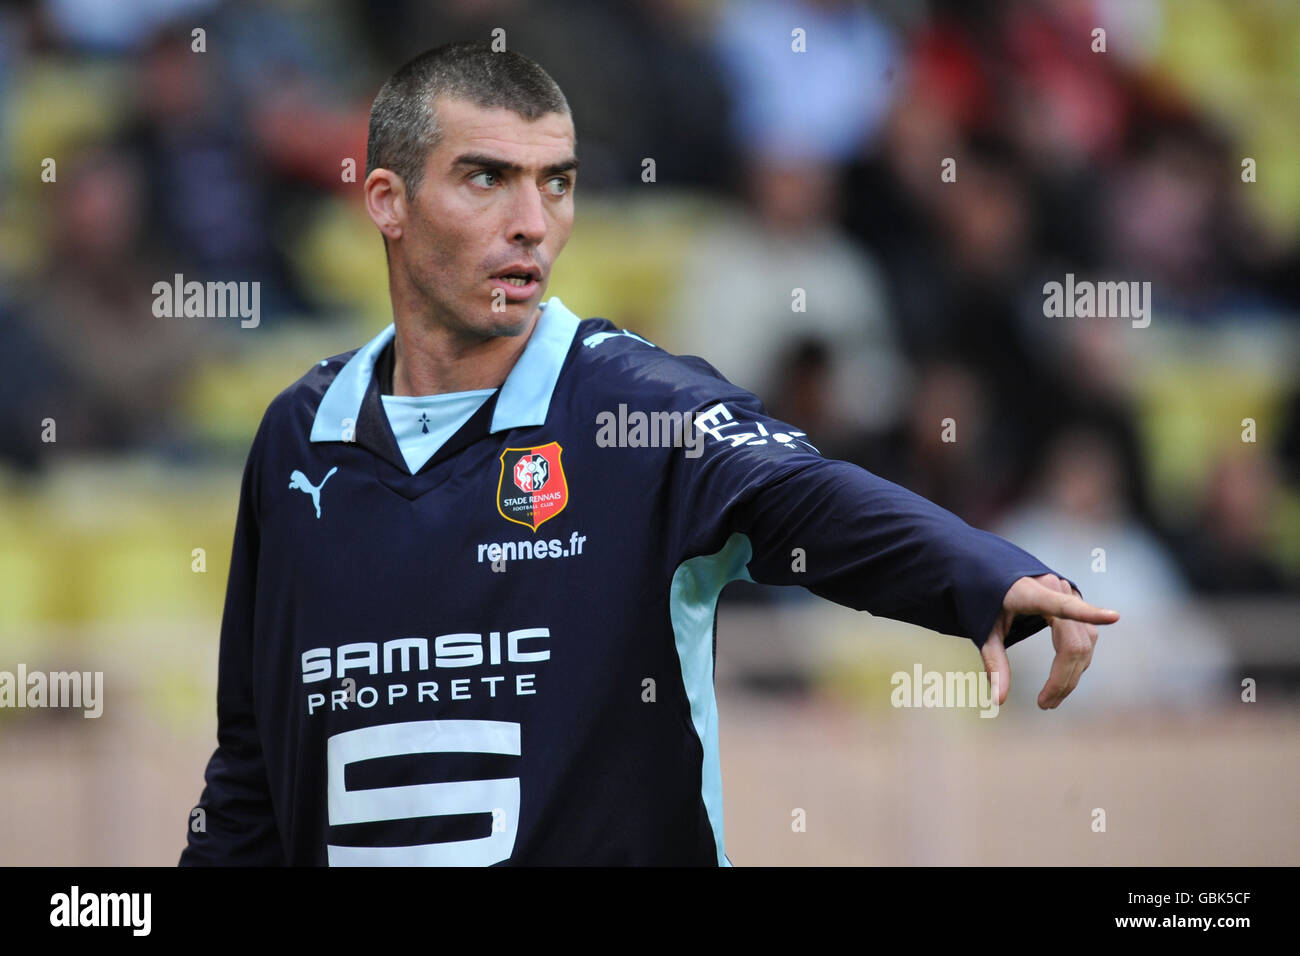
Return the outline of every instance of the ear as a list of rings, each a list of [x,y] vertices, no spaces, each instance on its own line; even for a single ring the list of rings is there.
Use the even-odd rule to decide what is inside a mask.
[[[407,200],[404,182],[400,176],[388,169],[376,168],[367,177],[363,187],[366,208],[369,216],[386,238],[394,240],[401,238],[407,214]]]

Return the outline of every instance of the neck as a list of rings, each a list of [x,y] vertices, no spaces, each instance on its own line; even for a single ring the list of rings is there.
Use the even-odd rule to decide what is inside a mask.
[[[540,316],[540,307],[533,314],[526,329],[519,335],[484,338],[469,338],[457,335],[441,325],[413,317],[397,316],[395,321],[393,393],[398,396],[420,396],[500,387],[524,350]]]

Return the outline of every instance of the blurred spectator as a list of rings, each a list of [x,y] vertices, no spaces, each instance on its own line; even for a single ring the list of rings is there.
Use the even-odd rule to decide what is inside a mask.
[[[874,136],[892,100],[897,57],[895,37],[867,6],[848,0],[733,0],[726,4],[715,28],[715,43],[734,106],[729,120],[738,146],[747,153],[760,153],[785,162],[837,163],[847,160]],[[795,50],[800,39],[804,50]]]
[[[136,52],[159,27],[182,17],[197,25],[201,24],[205,15],[218,4],[216,0],[94,0],[43,0],[44,15],[54,36],[72,49],[95,53],[127,54]]]
[[[908,398],[906,416],[877,442],[863,464],[871,471],[932,500],[976,526],[985,527],[1009,503],[1010,495],[1017,490],[1013,449],[1014,433],[1006,419],[997,417],[982,382],[969,365],[954,357],[927,362],[917,372],[915,386]]]
[[[1244,222],[1239,179],[1233,170],[1235,162],[1227,146],[1216,133],[1189,117],[1153,117],[1135,133],[1136,139],[1128,159],[1112,174],[1103,206],[1103,231],[1110,238],[1102,264],[1110,277],[1151,281],[1156,306],[1163,313],[1210,322],[1231,315],[1238,318],[1246,309],[1273,304],[1243,287],[1248,270],[1268,270],[1267,258],[1278,253],[1264,244],[1266,238]]]
[[[434,45],[459,40],[491,41],[494,29],[503,29],[508,46],[540,62],[564,92],[575,120],[583,194],[616,188],[643,188],[643,160],[655,160],[657,184],[728,189],[733,185],[735,156],[723,117],[728,113],[726,90],[697,22],[701,19],[687,0],[634,0],[617,4],[598,0],[461,0],[442,4],[397,0],[381,4],[382,16],[367,25],[385,52],[384,62],[396,65]]]
[[[263,318],[289,313],[302,315],[313,308],[298,292],[286,261],[275,242],[277,213],[282,211],[264,188],[265,168],[250,150],[251,139],[233,100],[218,87],[218,58],[193,54],[187,30],[159,33],[142,53],[137,76],[138,117],[123,139],[142,167],[149,188],[140,197],[154,237],[169,250],[181,271],[191,270],[200,281],[260,281]]]
[[[216,80],[228,93],[231,107],[240,111],[239,123],[250,132],[252,159],[265,164],[263,193],[280,216],[331,191],[359,200],[357,184],[363,182],[369,105],[380,81],[373,79],[368,60],[354,46],[354,29],[366,14],[343,0],[319,0],[310,10],[267,0],[248,0],[224,6],[213,20],[214,44],[220,45]],[[355,180],[347,183],[342,176],[342,162],[349,157],[356,161]]]
[[[169,450],[185,444],[184,420],[175,402],[197,358],[211,352],[209,330],[202,319],[155,318],[153,284],[171,279],[172,273],[161,250],[149,246],[142,220],[144,182],[136,165],[124,154],[100,149],[64,165],[56,200],[53,240],[44,269],[18,306],[28,335],[37,339],[39,353],[53,356],[57,385],[46,393],[41,415],[56,420],[58,448],[113,450],[150,444],[159,450]]]
[[[866,467],[871,459],[871,436],[854,421],[837,414],[832,372],[835,364],[833,345],[820,337],[810,336],[792,342],[778,358],[769,411],[779,420],[796,424],[814,438],[815,445],[824,457],[851,462]]]
[[[702,355],[734,382],[771,401],[784,355],[796,343],[815,336],[833,351],[828,387],[834,403],[825,412],[837,430],[849,421],[863,428],[881,427],[897,414],[906,370],[895,347],[885,286],[874,262],[833,224],[833,212],[841,201],[836,169],[809,161],[790,164],[763,157],[746,170],[750,208],[732,210],[698,230],[682,259],[686,264],[674,316],[672,344],[678,351]]]
[[[935,119],[900,119],[890,124],[880,160],[865,166],[847,213],[846,225],[879,255],[896,296],[896,330],[909,358],[921,362],[957,355],[978,375],[980,387],[991,404],[990,416],[1003,424],[999,452],[1013,472],[1026,472],[1031,455],[1053,423],[1052,410],[1061,397],[1063,376],[1051,367],[1051,354],[1043,349],[1042,295],[1027,294],[1037,223],[1027,175],[1005,141],[982,137],[959,146],[950,140],[954,129]],[[956,182],[940,181],[940,157],[956,153]]]
[[[1239,452],[1219,459],[1212,472],[1195,521],[1188,529],[1184,546],[1188,573],[1194,586],[1202,593],[1221,595],[1278,595],[1288,589],[1284,572],[1271,554],[1273,521],[1278,508],[1276,468],[1266,449]]]

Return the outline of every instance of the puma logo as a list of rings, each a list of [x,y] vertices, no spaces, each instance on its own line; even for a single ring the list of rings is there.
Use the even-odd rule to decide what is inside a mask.
[[[288,489],[297,489],[310,494],[314,505],[317,519],[321,518],[320,492],[327,480],[337,471],[337,467],[332,467],[327,473],[319,485],[313,485],[301,470],[293,470]]]

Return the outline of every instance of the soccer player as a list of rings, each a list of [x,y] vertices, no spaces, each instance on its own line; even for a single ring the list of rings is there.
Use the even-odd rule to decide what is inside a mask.
[[[575,131],[564,95],[539,65],[514,53],[461,43],[429,51],[401,67],[382,87],[371,109],[364,201],[386,245],[394,323],[361,348],[321,361],[269,404],[244,469],[219,656],[218,741],[181,863],[351,865],[726,864],[713,666],[716,600],[729,580],[800,586],[838,603],[973,640],[1004,701],[1010,677],[1006,649],[1049,623],[1057,655],[1038,704],[1056,708],[1087,669],[1100,625],[1117,621],[1027,552],[856,466],[823,458],[798,426],[770,418],[756,396],[731,384],[701,358],[675,356],[603,319],[579,319],[557,298],[541,299],[574,223]]]

